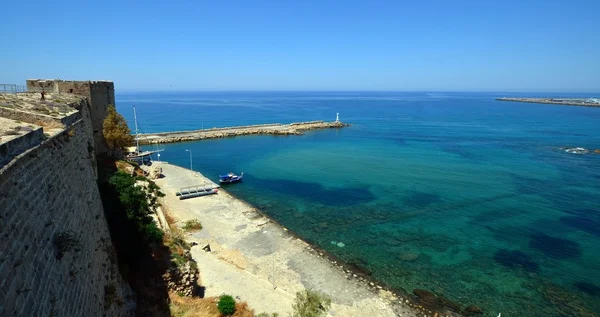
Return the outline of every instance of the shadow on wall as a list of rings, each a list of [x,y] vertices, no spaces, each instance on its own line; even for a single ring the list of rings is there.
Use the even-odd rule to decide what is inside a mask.
[[[136,295],[136,301],[137,307],[136,316],[170,316],[168,289],[163,277],[168,268],[169,262],[164,260],[166,253],[168,259],[169,249],[164,246],[151,246],[138,232],[136,225],[127,218],[125,210],[119,199],[119,194],[108,182],[108,178],[117,171],[114,160],[105,158],[99,158],[99,178],[98,183],[105,213],[109,226],[112,241],[117,252],[120,272],[122,276],[127,279]]]

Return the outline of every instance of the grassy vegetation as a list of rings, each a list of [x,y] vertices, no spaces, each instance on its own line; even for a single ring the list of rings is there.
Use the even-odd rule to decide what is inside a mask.
[[[219,311],[217,304],[220,299],[216,297],[204,298],[199,298],[179,297],[174,293],[170,293],[171,302],[170,303],[170,312],[172,317],[219,317],[223,316]],[[237,302],[235,305],[235,311],[231,317],[255,317],[253,309],[252,311],[245,302]]]
[[[198,231],[202,229],[202,226],[199,220],[195,219],[191,219],[193,220],[189,220],[184,223],[183,230],[188,231]]]
[[[297,293],[295,301],[293,307],[294,311],[291,317],[316,317],[325,316],[327,312],[331,305],[331,301],[330,297],[324,294],[320,293],[316,291],[308,290],[304,290]]]
[[[182,232],[175,227],[173,227],[170,232],[170,233],[164,236],[164,245],[168,247],[170,254],[170,261],[174,263],[178,266],[184,265],[185,263],[190,262],[192,267],[197,267],[195,262],[186,254],[190,249],[190,245],[186,242]]]

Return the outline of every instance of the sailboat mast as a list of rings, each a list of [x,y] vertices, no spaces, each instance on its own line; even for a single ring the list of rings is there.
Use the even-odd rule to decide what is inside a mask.
[[[136,139],[136,151],[140,151],[139,147],[139,143],[138,128],[137,121],[136,110],[135,105],[133,106],[134,116],[135,131]]]

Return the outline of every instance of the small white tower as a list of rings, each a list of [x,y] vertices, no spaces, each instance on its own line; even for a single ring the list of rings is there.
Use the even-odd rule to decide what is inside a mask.
[[[336,113],[336,121],[334,122],[339,122],[339,113]]]

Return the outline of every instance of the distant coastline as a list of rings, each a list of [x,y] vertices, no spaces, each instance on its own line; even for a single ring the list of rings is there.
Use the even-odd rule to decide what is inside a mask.
[[[590,98],[591,99],[573,98],[522,98],[506,97],[505,97],[495,99],[499,101],[522,102],[534,103],[545,104],[552,104],[574,106],[600,107],[600,99],[596,99]]]

